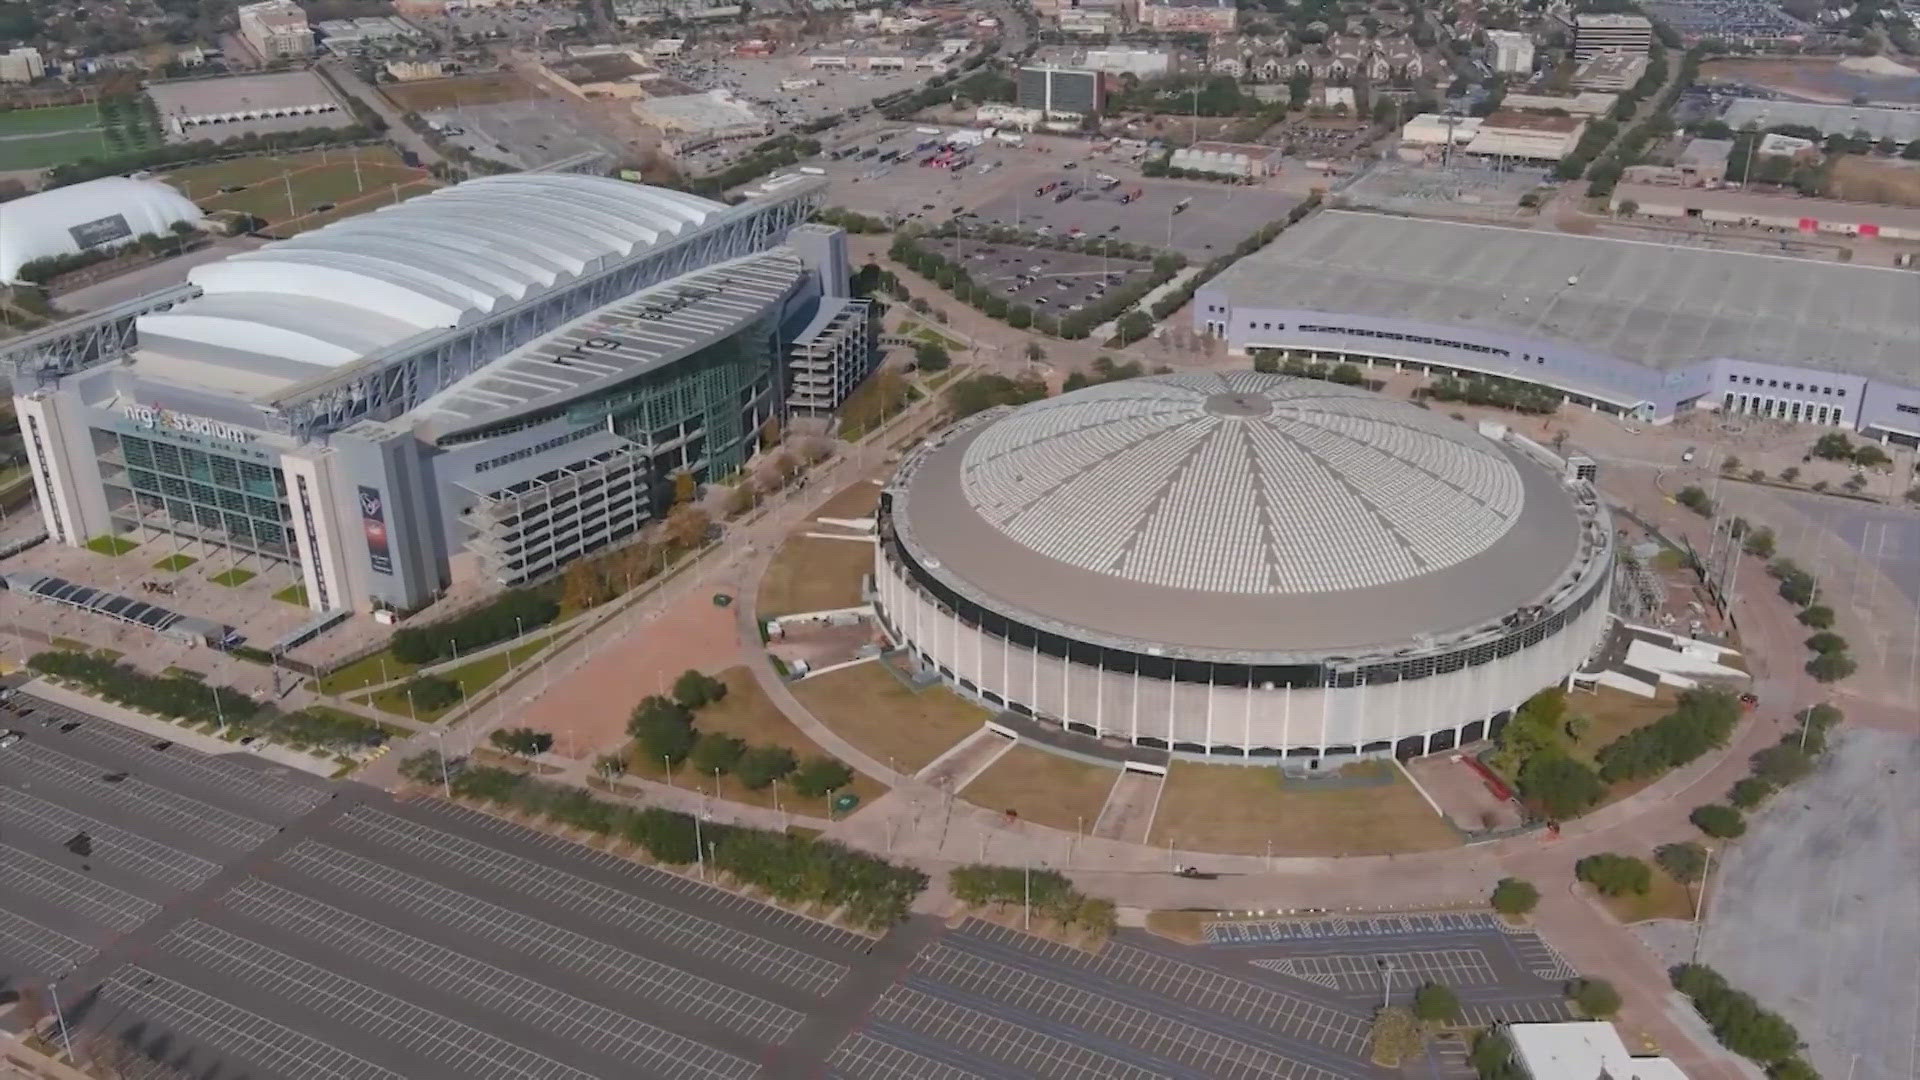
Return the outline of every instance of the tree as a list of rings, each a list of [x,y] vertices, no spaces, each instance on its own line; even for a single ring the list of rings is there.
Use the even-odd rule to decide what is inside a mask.
[[[1735,809],[1748,810],[1756,808],[1773,793],[1773,787],[1764,780],[1750,775],[1737,781],[1729,788],[1728,801]]]
[[[1535,908],[1539,900],[1539,891],[1529,881],[1513,878],[1504,878],[1496,884],[1490,899],[1491,906],[1499,913],[1516,916],[1528,914]]]
[[[1861,444],[1853,453],[1852,460],[1855,465],[1865,468],[1886,465],[1891,463],[1890,457],[1877,446],[1870,444]]]
[[[690,713],[675,700],[651,694],[638,704],[629,719],[628,732],[640,745],[649,762],[664,762],[670,766],[680,764],[692,750],[695,740]]]
[[[1335,383],[1345,385],[1360,385],[1365,382],[1364,374],[1358,366],[1349,362],[1344,362],[1335,366],[1329,374],[1328,379]]]
[[[1587,1016],[1599,1019],[1609,1018],[1618,1012],[1622,1004],[1621,996],[1611,984],[1604,979],[1586,978],[1573,981],[1569,989],[1569,996]]]
[[[1740,458],[1736,455],[1728,454],[1721,462],[1720,468],[1722,472],[1730,474],[1737,473],[1740,468],[1742,463]]]
[[[1606,791],[1599,777],[1586,765],[1557,750],[1535,755],[1527,760],[1518,777],[1518,786],[1523,796],[1539,805],[1544,812],[1556,821],[1578,816],[1599,801]]]
[[[1700,880],[1706,868],[1707,850],[1700,844],[1689,841],[1668,843],[1655,850],[1655,861],[1670,878],[1682,884],[1691,884]]]
[[[413,710],[432,712],[445,709],[457,703],[464,695],[459,683],[438,676],[429,674],[416,677],[401,687],[403,697],[409,701]]]
[[[579,560],[569,566],[562,579],[562,605],[574,611],[583,611],[603,603],[614,595],[614,591],[593,560]]]
[[[728,688],[724,681],[694,669],[688,669],[677,678],[673,687],[673,698],[686,710],[697,710],[724,698]]]
[[[1044,361],[1047,355],[1045,349],[1037,342],[1029,341],[1025,348],[1025,355],[1028,362],[1038,363]]]
[[[1847,652],[1848,644],[1845,638],[1838,634],[1828,630],[1823,630],[1805,639],[1804,644],[1811,651],[1822,656]]]
[[[915,346],[916,365],[923,372],[936,372],[945,370],[951,366],[951,357],[946,348],[937,342],[924,341]]]
[[[1817,681],[1828,684],[1842,680],[1852,675],[1857,668],[1856,664],[1846,653],[1828,653],[1815,656],[1804,666],[1807,673]]]
[[[740,739],[717,732],[699,734],[688,760],[690,766],[703,775],[732,772],[742,757],[746,748],[745,743]]]
[[[1813,456],[1826,460],[1853,460],[1855,450],[1851,442],[1844,433],[1830,432],[1820,436],[1814,443],[1810,451]]]
[[[1801,606],[1809,604],[1815,595],[1816,582],[1812,575],[1802,572],[1797,572],[1792,575],[1781,579],[1778,592],[1781,597],[1791,603]]]
[[[1824,630],[1832,626],[1835,620],[1835,615],[1833,609],[1825,605],[1812,605],[1802,610],[1798,616],[1798,620],[1803,624],[1811,628]]]
[[[1460,1004],[1456,994],[1446,986],[1431,982],[1421,986],[1416,992],[1413,1001],[1413,1012],[1417,1019],[1431,1023],[1445,1023],[1457,1020],[1460,1015]]]
[[[734,767],[734,775],[750,790],[759,790],[778,780],[785,778],[796,769],[796,758],[789,749],[779,746],[757,746],[746,751]]]
[[[495,730],[488,735],[489,741],[497,750],[522,757],[530,758],[549,751],[554,743],[553,736],[549,733],[526,727]]]
[[[1795,466],[1791,466],[1782,470],[1780,477],[1783,482],[1790,484],[1794,483],[1798,478],[1800,474],[1800,470]]]
[[[1375,1014],[1369,1037],[1369,1057],[1376,1065],[1396,1070],[1406,1061],[1417,1056],[1421,1051],[1422,1039],[1418,1021],[1407,1009],[1396,1006],[1383,1007]]]
[[[692,501],[698,493],[698,480],[691,472],[684,470],[679,470],[672,475],[673,489],[673,501],[675,505],[683,505]]]
[[[665,530],[670,542],[680,549],[693,549],[704,542],[711,527],[711,520],[707,512],[695,505],[683,504],[674,508],[668,515]]]
[[[1607,896],[1645,895],[1652,885],[1651,868],[1639,858],[1611,853],[1601,853],[1583,858],[1576,863],[1576,877]]]
[[[1681,489],[1675,496],[1676,502],[1702,516],[1712,516],[1713,504],[1705,491],[1697,486],[1690,485]]]
[[[1151,334],[1154,324],[1152,318],[1145,311],[1133,310],[1120,317],[1116,324],[1116,336],[1123,344],[1141,340]]]
[[[794,789],[804,796],[816,798],[823,797],[852,781],[852,771],[844,764],[831,758],[816,757],[809,760],[793,774]]]
[[[1756,558],[1769,559],[1775,554],[1776,544],[1775,534],[1772,529],[1763,527],[1747,533],[1742,546],[1747,554]]]
[[[1743,835],[1746,828],[1744,820],[1739,811],[1733,807],[1717,804],[1708,804],[1696,808],[1689,816],[1689,820],[1706,835],[1719,839],[1732,839]]]
[[[1488,1029],[1479,1033],[1472,1045],[1470,1060],[1479,1080],[1520,1080],[1520,1071],[1514,1063],[1511,1043],[1498,1030]]]

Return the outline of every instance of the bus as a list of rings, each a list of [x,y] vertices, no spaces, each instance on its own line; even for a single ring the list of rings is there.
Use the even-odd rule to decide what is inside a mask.
[[[1189,197],[1181,200],[1173,207],[1171,213],[1178,214],[1183,212],[1190,207],[1193,199]]]

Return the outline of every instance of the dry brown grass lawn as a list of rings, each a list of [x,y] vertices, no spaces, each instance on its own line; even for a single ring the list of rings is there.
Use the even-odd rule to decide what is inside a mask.
[[[503,72],[387,85],[380,91],[404,111],[424,112],[441,109],[528,99],[540,96],[539,92],[515,75]]]
[[[1183,849],[1257,855],[1270,850],[1276,855],[1303,856],[1361,855],[1431,851],[1460,845],[1462,840],[1396,769],[1392,784],[1329,789],[1283,780],[1275,768],[1203,764],[1174,761],[1164,784],[1148,843],[1157,847],[1171,843]]]
[[[915,773],[986,723],[989,713],[942,686],[930,686],[915,693],[876,662],[868,662],[810,678],[793,685],[794,694],[829,728],[880,761],[890,761],[899,772]]]
[[[1083,833],[1097,818],[1120,771],[1018,744],[1007,751],[959,793],[968,801],[995,812],[1013,811],[1020,819],[1051,827]]]
[[[840,491],[814,512],[814,518],[849,519],[871,517],[877,510],[882,485],[863,479]]]
[[[1146,929],[1150,932],[1172,940],[1188,944],[1202,944],[1205,939],[1205,925],[1214,920],[1210,913],[1190,910],[1153,910],[1146,915]]]
[[[1910,206],[1920,206],[1920,166],[1910,163],[1878,160],[1846,154],[1835,163],[1827,194],[1834,198],[1850,201]]]
[[[729,687],[725,698],[696,712],[695,730],[735,736],[751,746],[777,745],[789,749],[801,764],[811,757],[830,756],[808,738],[767,698],[745,666],[736,666],[717,675]],[[718,798],[763,807],[774,806],[774,789],[750,790],[733,778],[724,776],[719,781]],[[780,805],[789,811],[826,818],[828,800],[803,798],[783,782],[779,791]],[[864,806],[888,791],[884,784],[856,771],[852,783],[845,789],[859,796]],[[639,760],[638,755],[630,755],[630,773],[656,780],[666,779],[664,762]],[[684,766],[674,776],[674,783],[714,793],[714,777],[697,778],[688,774]]]
[[[789,536],[772,560],[759,586],[757,613],[762,618],[851,607],[862,604],[861,583],[864,575],[872,571],[875,555],[874,544],[860,539],[824,539],[796,534]]]

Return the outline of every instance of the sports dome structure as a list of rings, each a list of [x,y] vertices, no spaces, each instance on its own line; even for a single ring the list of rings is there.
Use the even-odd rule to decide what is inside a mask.
[[[96,179],[30,195],[0,204],[0,282],[15,281],[20,267],[39,258],[71,255],[129,243],[146,234],[167,234],[176,223],[196,223],[203,217],[198,207],[178,191],[161,181],[115,176]]]
[[[1589,485],[1567,480],[1563,463],[1542,448],[1494,429],[1485,434],[1407,403],[1319,381],[1240,372],[1156,376],[1097,386],[1017,409],[995,409],[962,422],[910,454],[882,498],[876,604],[889,634],[963,691],[991,705],[1084,733],[1149,747],[1247,757],[1434,752],[1484,735],[1523,699],[1580,666],[1605,633],[1612,533]]]

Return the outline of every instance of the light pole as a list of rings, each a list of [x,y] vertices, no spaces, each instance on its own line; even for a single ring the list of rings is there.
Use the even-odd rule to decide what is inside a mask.
[[[693,815],[696,844],[696,858],[700,880],[705,882],[707,877],[704,841],[702,837],[701,823],[705,812]]]
[[[1704,914],[1706,909],[1714,849],[1708,846],[1702,875],[1700,896],[1695,905],[1694,920],[1695,930],[1691,961],[1698,962],[1704,934]]]
[[[1031,931],[1031,857],[1030,855],[1023,869],[1023,930]]]
[[[439,744],[439,753],[443,784],[443,794],[450,802],[451,798],[450,779],[444,737],[445,733],[443,729],[436,729],[434,733]]]
[[[1390,1000],[1394,967],[1392,957],[1384,957],[1379,961],[1383,974],[1383,988],[1382,1009],[1390,1007]]]

